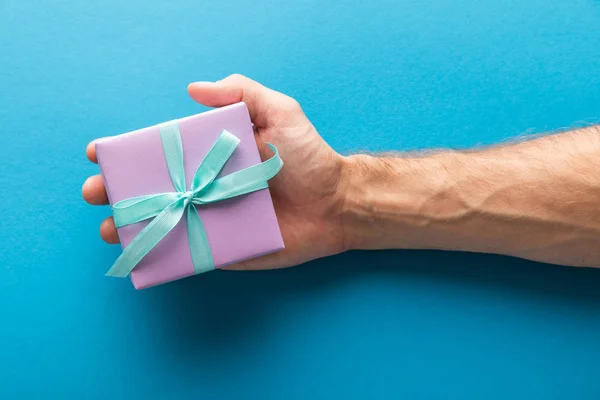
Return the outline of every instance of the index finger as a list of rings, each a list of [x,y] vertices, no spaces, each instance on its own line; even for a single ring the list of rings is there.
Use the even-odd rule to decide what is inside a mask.
[[[88,159],[92,162],[97,164],[98,162],[96,152],[95,144],[99,139],[95,139],[87,145],[86,150],[86,155]]]

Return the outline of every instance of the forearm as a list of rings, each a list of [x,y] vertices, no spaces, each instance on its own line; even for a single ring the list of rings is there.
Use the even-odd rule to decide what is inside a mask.
[[[600,128],[592,127],[585,129],[480,151],[445,152],[419,157],[379,157],[356,155],[348,158],[351,174],[343,216],[346,248],[379,249],[404,248],[457,250],[503,254],[552,263],[582,266],[600,266]]]

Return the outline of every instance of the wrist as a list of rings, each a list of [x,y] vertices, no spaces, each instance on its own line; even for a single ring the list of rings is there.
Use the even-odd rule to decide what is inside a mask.
[[[342,216],[342,224],[346,250],[370,249],[435,248],[444,248],[442,230],[438,229],[446,214],[459,212],[460,206],[452,197],[452,184],[453,178],[449,173],[449,164],[458,163],[458,158],[452,153],[443,153],[435,155],[418,157],[380,157],[361,154],[346,157],[347,183]]]
[[[380,157],[362,154],[346,157],[347,171],[347,183],[344,204],[342,212],[342,223],[346,250],[382,249],[387,247],[385,243],[385,236],[391,234],[390,227],[396,232],[400,227],[398,221],[407,212],[403,210],[405,201],[400,200],[404,186],[401,181],[405,175],[403,170],[407,168],[406,160],[399,158],[392,158]]]

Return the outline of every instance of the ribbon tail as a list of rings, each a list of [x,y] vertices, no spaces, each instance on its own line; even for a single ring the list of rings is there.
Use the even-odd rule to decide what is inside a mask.
[[[211,251],[209,244],[207,235],[200,217],[193,203],[189,203],[186,217],[189,247],[193,263],[195,274],[206,272],[214,269],[214,264]]]
[[[168,206],[141,231],[129,244],[123,251],[111,268],[106,274],[106,276],[119,277],[126,277],[135,267],[152,249],[158,243],[175,227],[180,220],[186,208],[183,201],[176,201]]]
[[[162,212],[166,207],[180,198],[179,193],[163,193],[158,194],[135,197],[118,202],[113,205],[113,215],[115,224],[117,228],[136,223],[154,217]]]
[[[261,163],[230,174],[214,181],[203,190],[198,197],[199,203],[209,203],[226,199],[268,188],[267,181],[275,176],[283,166],[283,162],[275,146],[271,144],[267,143],[270,149],[274,152],[274,156],[267,160]]]

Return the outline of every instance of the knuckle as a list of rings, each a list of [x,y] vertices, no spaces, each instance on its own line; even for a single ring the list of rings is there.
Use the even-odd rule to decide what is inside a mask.
[[[293,98],[286,96],[281,99],[281,100],[279,104],[279,109],[283,112],[297,112],[301,110],[301,107],[298,101]]]
[[[248,79],[250,79],[243,75],[238,73],[233,73],[235,74],[231,74],[224,79],[223,81],[226,81],[234,83],[241,82],[248,80]]]

